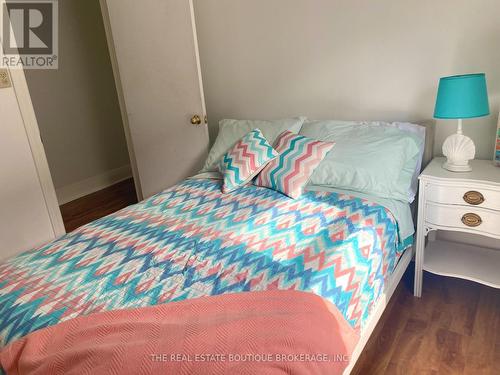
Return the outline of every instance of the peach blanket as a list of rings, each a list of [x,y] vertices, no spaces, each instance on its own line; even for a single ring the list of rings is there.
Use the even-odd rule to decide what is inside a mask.
[[[0,352],[0,363],[7,374],[177,374],[338,374],[347,366],[350,355],[358,339],[358,335],[345,320],[335,307],[316,295],[297,291],[263,291],[213,296],[136,309],[116,310],[79,317],[32,333],[12,343]]]

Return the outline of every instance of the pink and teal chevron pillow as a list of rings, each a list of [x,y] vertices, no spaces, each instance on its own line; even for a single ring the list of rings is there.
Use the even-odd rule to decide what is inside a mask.
[[[221,159],[219,165],[219,169],[224,177],[224,181],[222,191],[225,193],[232,191],[238,187],[247,183],[266,166],[266,164],[276,158],[278,154],[263,135],[260,129],[254,129],[248,133],[233,146]]]
[[[283,193],[292,198],[297,198],[301,196],[304,188],[311,176],[314,170],[333,147],[335,143],[315,140],[308,138],[304,136],[295,134],[289,131],[285,131],[277,138],[275,147],[280,156],[268,163],[258,176],[255,183],[257,185],[270,188]]]

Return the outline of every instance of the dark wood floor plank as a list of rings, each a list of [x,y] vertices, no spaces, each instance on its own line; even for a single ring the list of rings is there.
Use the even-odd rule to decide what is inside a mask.
[[[387,373],[390,371],[396,374],[405,374],[417,373],[417,371],[421,365],[415,361],[415,354],[419,351],[429,323],[425,320],[414,319],[410,317],[407,321],[403,330],[394,344],[396,349],[394,350],[390,360]]]
[[[392,375],[403,374],[407,375],[418,374],[440,375],[445,374],[496,374],[500,374],[500,290],[456,278],[450,278],[424,273],[424,281],[422,298],[413,298],[411,283],[413,276],[413,268],[409,267],[398,290],[389,312],[383,316],[354,369],[353,374],[385,374]],[[384,334],[391,339],[384,342],[378,338]],[[389,352],[391,361],[387,362]]]
[[[398,375],[440,375],[444,374],[493,375],[500,375],[500,290],[463,280],[438,276],[425,272],[422,298],[413,298],[413,268],[410,266],[373,333],[352,373],[354,375]],[[132,179],[128,180],[61,206],[61,210],[67,231],[73,230],[80,226],[137,202]]]
[[[392,298],[382,316],[370,339],[361,355],[357,365],[353,370],[352,375],[356,375],[371,374],[376,375],[385,373],[391,357],[395,348],[394,342],[396,341],[403,330],[407,320],[407,310],[401,309],[399,296],[402,292],[404,285],[400,284],[396,290]],[[390,313],[396,308],[402,314],[394,314]],[[394,320],[389,325],[385,322],[389,318]]]
[[[497,289],[490,288],[485,288],[481,293],[474,322],[473,334],[467,344],[467,353],[466,374],[499,374],[500,372],[493,372],[493,366],[498,358],[496,358],[495,348],[498,334],[499,325],[498,321],[500,306],[500,297]]]
[[[440,352],[441,354],[439,370],[439,374],[463,374],[465,367],[465,353],[463,336],[455,332],[443,329],[439,329],[437,333],[439,337],[439,342],[442,343]]]
[[[495,335],[495,342],[494,346],[492,359],[493,367],[491,370],[491,375],[496,374],[500,374],[500,298],[498,295],[497,297],[497,301],[498,305],[496,311],[497,315],[496,320],[496,325],[494,329]]]
[[[448,330],[464,335],[469,336],[473,335],[474,323],[481,293],[478,293],[478,289],[475,284],[465,280],[449,278],[446,278],[443,283],[445,285],[448,292],[449,299],[447,302],[447,311],[449,311],[451,315],[451,323]]]
[[[104,189],[78,199],[65,204],[60,207],[66,231],[70,232],[83,225],[117,211],[131,204],[137,203],[137,199],[133,179],[128,179]]]
[[[439,373],[439,369],[442,361],[442,351],[444,343],[443,337],[440,333],[444,330],[437,325],[432,323],[436,321],[430,321],[429,325],[425,331],[423,339],[418,351],[413,355],[419,372],[432,374],[435,373]]]
[[[461,280],[445,278],[431,274],[426,274],[423,298],[419,299],[414,298],[410,295],[407,297],[414,300],[414,307],[411,315],[427,321],[428,325],[423,335],[422,343],[414,354],[414,360],[412,364],[416,373],[462,374],[464,370],[463,334],[470,334],[469,324],[470,316],[475,312],[473,298],[466,293],[463,294],[463,298],[456,298],[455,291],[459,290],[454,283]]]

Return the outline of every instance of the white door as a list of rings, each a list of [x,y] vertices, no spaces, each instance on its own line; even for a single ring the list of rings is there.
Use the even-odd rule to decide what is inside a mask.
[[[122,113],[139,198],[147,197],[172,185],[201,169],[208,150],[208,131],[205,122],[205,109],[192,0],[100,0],[119,96],[121,100]]]
[[[0,260],[17,254],[21,252],[43,244],[64,233],[64,229],[55,193],[40,137],[23,70],[12,70],[10,75],[8,71],[3,70],[2,74],[7,73],[11,83],[10,87],[0,88]]]

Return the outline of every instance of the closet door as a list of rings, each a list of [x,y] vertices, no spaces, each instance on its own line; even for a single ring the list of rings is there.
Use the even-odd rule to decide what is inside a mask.
[[[0,260],[13,256],[21,252],[43,244],[64,233],[64,229],[55,193],[40,137],[36,120],[23,71],[15,69],[10,72],[4,70],[8,75],[11,82],[10,87],[0,88],[0,113],[2,117],[0,123]]]
[[[208,147],[208,131],[205,122],[205,109],[192,0],[100,0],[118,92],[121,102],[122,112],[139,198],[145,198],[174,184],[201,169]]]

